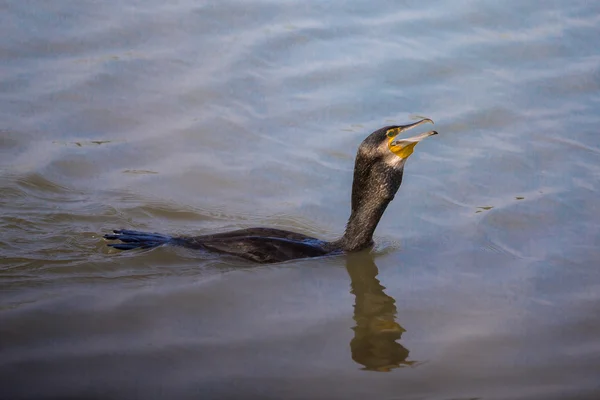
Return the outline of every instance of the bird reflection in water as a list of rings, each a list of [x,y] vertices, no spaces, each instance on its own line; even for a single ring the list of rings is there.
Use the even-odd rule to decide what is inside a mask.
[[[385,288],[377,278],[378,269],[371,255],[367,253],[348,255],[346,267],[351,279],[351,293],[355,295],[354,318],[356,324],[353,328],[354,336],[350,343],[352,359],[356,362],[364,366],[364,370],[387,372],[395,368],[413,365],[415,361],[408,361],[409,350],[397,342],[400,338],[405,329],[396,322],[397,311],[394,298],[384,292]]]

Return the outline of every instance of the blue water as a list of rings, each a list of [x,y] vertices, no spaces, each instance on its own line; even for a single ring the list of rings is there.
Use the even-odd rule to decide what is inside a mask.
[[[0,3],[0,398],[39,398],[473,399],[597,399],[600,395],[600,205],[598,193],[600,178],[600,3],[544,1],[327,2],[271,1],[172,2],[15,1]],[[384,125],[408,123],[421,116],[432,118],[439,135],[422,142],[406,165],[403,184],[377,229],[372,252],[261,266],[230,258],[167,247],[125,254],[107,248],[102,235],[117,227],[175,234],[200,234],[254,226],[290,229],[329,240],[340,236],[349,213],[352,170],[357,145],[372,131]]]

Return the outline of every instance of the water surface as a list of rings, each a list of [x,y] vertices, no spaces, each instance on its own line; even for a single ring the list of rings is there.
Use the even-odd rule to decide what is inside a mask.
[[[0,385],[4,398],[496,399],[596,399],[600,394],[600,194],[600,113],[600,6],[592,2],[444,1],[309,2],[252,0],[210,2],[14,1],[1,4],[0,61]],[[406,167],[403,185],[376,232],[376,246],[372,252],[262,266],[227,257],[201,255],[185,249],[164,247],[144,252],[120,253],[107,247],[101,235],[117,227],[175,234],[200,234],[254,226],[279,227],[331,240],[341,234],[348,215],[353,161],[359,142],[382,125],[408,122],[420,115],[434,118],[439,135],[420,143]]]

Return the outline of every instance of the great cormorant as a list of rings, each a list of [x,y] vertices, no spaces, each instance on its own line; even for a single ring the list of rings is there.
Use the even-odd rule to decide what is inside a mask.
[[[120,243],[111,243],[108,245],[121,250],[156,247],[165,244],[169,244],[233,255],[261,263],[273,263],[294,259],[314,257],[357,251],[373,245],[373,234],[385,210],[394,197],[401,184],[405,162],[412,153],[416,144],[425,138],[438,133],[431,131],[406,139],[397,139],[399,134],[426,122],[434,123],[429,119],[423,119],[412,124],[388,126],[379,129],[370,134],[361,144],[358,149],[355,163],[351,203],[351,212],[344,234],[340,239],[330,242],[322,240],[299,233],[270,228],[250,228],[217,234],[197,236],[180,236],[174,237],[161,234],[127,230],[115,230],[103,237],[109,240],[120,240]]]

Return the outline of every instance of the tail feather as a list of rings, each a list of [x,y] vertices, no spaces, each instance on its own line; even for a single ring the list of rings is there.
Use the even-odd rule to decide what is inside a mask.
[[[161,234],[130,230],[113,230],[113,234],[107,234],[103,237],[108,240],[119,240],[121,243],[109,243],[108,246],[121,250],[142,249],[146,249],[160,246],[169,243],[172,239],[172,237]]]

